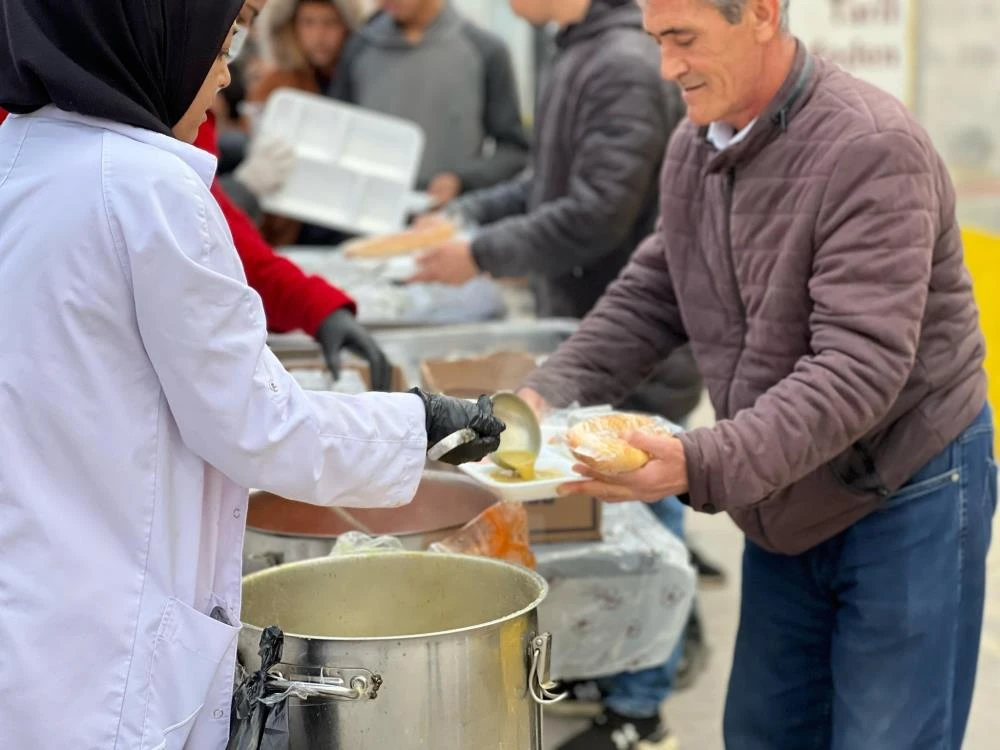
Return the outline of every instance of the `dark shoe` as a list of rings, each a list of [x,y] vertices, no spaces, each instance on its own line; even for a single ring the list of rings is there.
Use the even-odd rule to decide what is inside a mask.
[[[721,587],[725,585],[727,581],[726,573],[718,566],[705,559],[700,553],[689,547],[690,560],[697,573],[699,585],[708,588]]]
[[[710,650],[705,639],[699,611],[696,604],[692,609],[683,637],[683,650],[674,679],[674,689],[678,691],[689,689],[706,669],[709,660]]]
[[[619,715],[611,711],[607,711],[599,717],[594,719],[591,727],[560,746],[558,750],[678,750],[679,746],[676,739],[663,724],[658,717],[643,719],[633,719]]]
[[[680,658],[674,680],[674,690],[683,691],[691,688],[707,668],[710,652],[709,648],[704,641],[693,639],[685,636],[683,654]]]
[[[549,704],[545,706],[546,713],[555,716],[570,718],[594,718],[600,716],[604,710],[602,701],[603,695],[595,681],[579,681],[562,683],[556,692],[566,692],[567,698],[555,704]]]

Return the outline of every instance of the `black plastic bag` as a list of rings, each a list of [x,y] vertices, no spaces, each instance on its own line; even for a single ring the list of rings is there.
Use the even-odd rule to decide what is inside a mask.
[[[234,691],[231,715],[230,738],[226,750],[289,750],[290,746],[286,695],[268,697],[267,692],[270,669],[280,662],[283,648],[283,633],[276,625],[263,630],[260,642],[259,652],[261,659],[260,670],[247,676]]]

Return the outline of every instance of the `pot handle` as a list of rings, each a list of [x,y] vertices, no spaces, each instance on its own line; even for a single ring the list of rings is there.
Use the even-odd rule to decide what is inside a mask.
[[[338,684],[327,682],[308,682],[289,680],[282,677],[273,676],[268,681],[269,688],[283,696],[293,695],[301,699],[318,698],[325,698],[353,702],[376,698],[382,683],[381,678],[377,675],[373,675],[371,680],[361,675],[357,675],[350,679],[349,686],[345,686],[342,680],[337,679]]]
[[[268,551],[263,551],[248,555],[247,559],[256,562],[263,562],[266,567],[275,567],[281,565],[284,561],[284,553]]]
[[[532,698],[539,705],[548,705],[560,702],[567,697],[568,693],[557,693],[553,692],[557,685],[551,678],[550,670],[551,664],[551,645],[552,637],[551,633],[544,633],[534,637],[531,642],[530,651],[531,664],[528,681],[528,688]]]

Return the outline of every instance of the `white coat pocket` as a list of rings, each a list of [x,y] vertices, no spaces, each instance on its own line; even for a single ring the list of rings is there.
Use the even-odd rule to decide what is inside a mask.
[[[233,644],[239,629],[220,622],[171,597],[166,607],[157,634],[150,667],[148,700],[143,728],[142,750],[182,750],[189,735],[220,665]]]

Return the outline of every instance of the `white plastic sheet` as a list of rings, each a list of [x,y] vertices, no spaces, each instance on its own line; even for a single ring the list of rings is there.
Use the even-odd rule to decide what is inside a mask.
[[[555,679],[585,679],[650,668],[666,661],[681,638],[695,594],[697,580],[685,545],[662,524],[644,503],[606,504],[603,522],[603,541],[535,546],[538,570],[550,583],[550,594],[539,609],[540,628],[553,634],[552,674]]]

